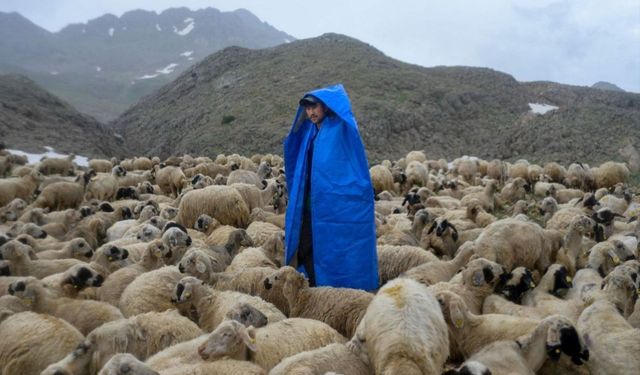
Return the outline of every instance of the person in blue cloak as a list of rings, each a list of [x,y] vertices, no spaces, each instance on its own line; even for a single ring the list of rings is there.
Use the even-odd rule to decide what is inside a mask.
[[[330,286],[374,290],[378,288],[378,265],[377,261],[373,190],[365,151],[347,93],[342,84],[307,92],[301,99],[290,131],[284,142],[284,160],[289,201],[286,213],[285,228],[285,262],[289,265],[297,265],[299,270],[307,275],[311,286]]]

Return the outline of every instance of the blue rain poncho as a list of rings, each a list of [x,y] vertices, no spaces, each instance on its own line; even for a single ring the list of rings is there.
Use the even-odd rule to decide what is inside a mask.
[[[373,192],[366,155],[347,93],[341,84],[306,93],[320,99],[333,113],[323,119],[321,127],[314,140],[310,181],[310,190],[313,261],[317,286],[347,287],[368,290],[378,289],[378,265],[377,260]],[[306,116],[303,106],[299,106],[291,130],[284,142],[284,158],[289,201],[286,213],[285,240],[285,260],[288,265],[293,261],[300,239],[308,169],[308,153],[315,126]]]

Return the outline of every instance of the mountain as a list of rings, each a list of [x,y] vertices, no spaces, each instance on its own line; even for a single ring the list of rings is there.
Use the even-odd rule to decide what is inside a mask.
[[[247,10],[241,9],[231,12],[221,12],[213,7],[192,11],[187,8],[172,8],[160,13],[138,10],[128,12],[119,17],[107,14],[86,23],[72,24],[55,33],[51,33],[35,25],[18,13],[0,13],[0,73],[16,73],[26,75],[48,90],[66,100],[78,109],[103,121],[113,119],[143,96],[170,82],[191,65],[212,53],[228,46],[239,46],[247,48],[264,48],[291,41],[295,38],[263,22]]]
[[[570,86],[547,82],[520,83],[511,76],[491,69],[464,67],[442,67],[426,68],[393,60],[369,45],[342,35],[326,34],[319,37],[259,50],[231,47],[211,55],[182,74],[175,80],[140,101],[111,124],[123,135],[130,154],[157,154],[164,157],[174,154],[188,153],[211,155],[234,152],[246,154],[273,152],[282,153],[282,141],[289,130],[299,99],[305,91],[342,81],[348,91],[369,157],[372,161],[400,157],[410,150],[425,150],[428,157],[449,159],[463,155],[473,155],[485,158],[526,159],[541,162],[553,160],[568,163],[577,160],[594,163],[617,158],[618,145],[626,135],[637,143],[640,139],[640,95]],[[543,114],[534,113],[532,107],[550,110]]]
[[[614,84],[607,82],[603,81],[599,81],[591,86],[593,88],[604,90],[615,91],[621,92],[625,92],[626,91],[622,89]]]
[[[122,140],[115,135],[111,129],[107,128],[94,119],[78,112],[68,104],[44,90],[31,80],[26,77],[17,75],[0,75],[0,140],[8,149],[18,149],[23,151],[35,153],[42,152],[44,147],[53,147],[56,151],[66,153],[73,152],[79,155],[91,157],[104,157],[123,155]]]

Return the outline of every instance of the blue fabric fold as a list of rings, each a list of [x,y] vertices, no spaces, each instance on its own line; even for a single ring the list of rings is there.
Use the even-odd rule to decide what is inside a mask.
[[[306,93],[320,99],[333,113],[325,118],[319,131],[315,137],[310,182],[314,267],[317,286],[347,287],[368,290],[378,289],[378,267],[377,263],[373,192],[366,155],[347,93],[342,85],[338,84]],[[290,131],[284,142],[285,167],[289,202],[286,213],[285,236],[285,264],[292,263],[299,243],[306,187],[309,149],[315,126],[304,114],[304,108],[299,106]]]

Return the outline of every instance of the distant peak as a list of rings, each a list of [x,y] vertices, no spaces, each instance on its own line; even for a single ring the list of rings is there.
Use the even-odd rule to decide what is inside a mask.
[[[624,92],[626,91],[622,89],[614,84],[604,81],[600,81],[590,86],[593,88],[604,90],[613,91]]]

